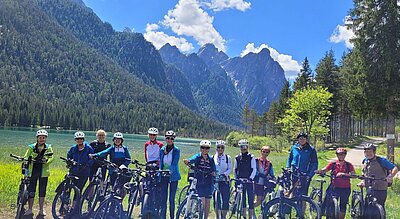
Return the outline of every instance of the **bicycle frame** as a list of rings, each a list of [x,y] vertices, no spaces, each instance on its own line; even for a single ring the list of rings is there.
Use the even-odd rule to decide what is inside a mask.
[[[197,179],[191,177],[191,184],[189,190],[189,192],[187,196],[187,201],[186,203],[184,216],[187,217],[188,217],[188,213],[192,212],[191,211],[190,209],[191,205],[191,198],[194,197],[198,197],[196,188],[197,184]]]

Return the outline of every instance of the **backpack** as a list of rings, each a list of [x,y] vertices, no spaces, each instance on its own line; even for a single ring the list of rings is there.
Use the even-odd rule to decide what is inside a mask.
[[[228,155],[226,154],[225,153],[226,163],[228,167],[229,160],[228,159]],[[214,156],[216,155],[212,155],[212,160],[214,160]]]
[[[390,170],[384,167],[382,163],[382,157],[378,156],[376,156],[376,159],[379,164],[384,171],[386,171],[386,172],[387,177],[390,173]],[[365,158],[362,162],[362,164],[365,164],[366,160]],[[388,187],[391,187],[392,185],[392,183],[388,183]]]

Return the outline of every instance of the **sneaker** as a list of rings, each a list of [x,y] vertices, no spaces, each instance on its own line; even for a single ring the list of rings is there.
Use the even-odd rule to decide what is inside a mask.
[[[40,210],[38,215],[41,216],[46,216],[47,215],[45,211],[44,210]]]
[[[31,209],[29,209],[25,211],[24,216],[28,216],[33,215],[33,214]]]

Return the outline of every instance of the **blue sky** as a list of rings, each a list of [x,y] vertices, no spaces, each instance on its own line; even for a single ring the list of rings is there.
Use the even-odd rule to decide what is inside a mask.
[[[205,43],[212,43],[231,57],[242,56],[250,52],[258,52],[263,48],[269,48],[274,59],[279,62],[284,69],[287,78],[292,79],[296,76],[303,60],[307,56],[313,69],[327,50],[333,49],[338,61],[344,52],[352,47],[348,40],[354,35],[344,27],[345,19],[353,5],[352,0],[333,0],[329,1],[323,0],[83,0],[102,20],[111,23],[115,30],[121,31],[126,27],[144,34],[145,38],[159,48],[167,42],[176,46],[184,53],[197,52],[200,46]]]

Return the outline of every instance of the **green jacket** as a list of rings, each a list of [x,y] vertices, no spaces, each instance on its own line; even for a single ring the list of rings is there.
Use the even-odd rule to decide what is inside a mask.
[[[42,168],[42,172],[41,177],[46,177],[50,176],[49,166],[50,164],[53,160],[53,155],[51,156],[45,156],[46,159],[47,157],[47,162],[43,164]],[[37,159],[35,158],[39,155],[34,150],[36,143],[35,143],[28,145],[28,149],[26,152],[24,157],[27,158],[32,155],[32,159]],[[46,150],[45,154],[48,153],[52,153],[53,151],[51,145],[52,144],[45,144],[45,148]],[[31,176],[33,167],[33,164],[29,165],[29,176]]]

